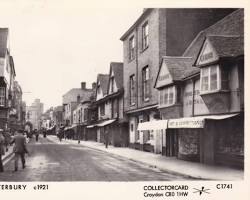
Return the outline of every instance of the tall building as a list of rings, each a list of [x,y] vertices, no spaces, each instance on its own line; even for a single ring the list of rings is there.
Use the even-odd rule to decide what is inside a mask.
[[[10,128],[8,127],[9,119],[9,115],[12,108],[12,102],[14,87],[14,80],[16,75],[15,72],[14,62],[13,58],[10,53],[9,38],[9,29],[7,28],[0,28],[0,128],[3,129]]]
[[[154,140],[162,140],[161,148],[164,155],[169,156],[174,156],[180,159],[189,160],[199,162],[206,164],[220,164],[243,168],[244,166],[244,9],[239,9],[200,32],[190,44],[182,56],[164,56],[162,59],[155,85],[159,92],[158,98],[160,115],[162,119],[157,124],[166,125],[162,133],[162,137]],[[150,124],[141,123],[140,130],[147,130],[146,126]]]
[[[124,83],[124,109],[129,118],[130,144],[132,148],[159,153],[161,153],[161,149],[156,147],[160,145],[155,144],[154,136],[157,134],[153,131],[137,131],[138,124],[147,121],[154,121],[160,118],[158,107],[158,92],[154,85],[162,58],[164,55],[173,56],[181,56],[190,43],[200,31],[216,22],[235,10],[236,9],[145,9],[141,16],[136,21],[123,35],[121,39],[123,43]]]
[[[43,103],[40,102],[40,99],[35,99],[31,106],[27,106],[26,111],[26,122],[30,122],[32,125],[34,130],[35,129],[40,129],[41,123],[41,117],[43,113],[44,106]]]

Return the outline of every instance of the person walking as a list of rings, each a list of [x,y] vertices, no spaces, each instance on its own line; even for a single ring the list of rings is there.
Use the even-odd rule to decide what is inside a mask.
[[[34,131],[36,139],[36,142],[38,142],[39,136],[39,132],[36,128]]]
[[[8,153],[8,146],[10,145],[11,139],[11,135],[8,129],[4,134],[5,142],[6,153],[7,151]]]
[[[2,157],[5,153],[4,148],[4,144],[5,140],[3,135],[3,131],[4,130],[0,129],[0,172],[3,172],[4,170],[2,161]]]
[[[104,131],[104,137],[105,143],[105,147],[108,148],[109,138],[109,134],[107,126]]]
[[[23,130],[19,130],[15,136],[14,137],[11,143],[14,143],[15,145],[13,150],[15,154],[15,171],[18,171],[18,163],[19,157],[21,157],[22,165],[23,170],[25,167],[25,153],[29,153],[28,152],[26,145],[26,140],[23,134]]]

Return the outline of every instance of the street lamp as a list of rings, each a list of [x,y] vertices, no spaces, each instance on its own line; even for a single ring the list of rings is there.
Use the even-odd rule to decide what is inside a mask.
[[[79,130],[78,135],[78,144],[80,144],[80,140],[81,128],[80,124],[81,114],[80,110],[79,108],[78,119]]]

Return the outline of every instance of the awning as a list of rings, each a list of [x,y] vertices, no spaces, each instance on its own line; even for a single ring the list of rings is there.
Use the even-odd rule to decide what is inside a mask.
[[[153,120],[155,121],[151,121],[140,123],[139,122],[138,126],[137,130],[141,131],[146,130],[156,130],[167,129],[168,120]]]
[[[114,122],[116,119],[110,119],[112,120],[107,120],[102,122],[96,125],[99,127],[102,127],[110,124]]]
[[[213,115],[203,116],[191,117],[175,119],[169,119],[168,126],[168,128],[204,128],[205,120],[206,119],[220,120],[233,117],[239,114],[228,114],[226,115]]]
[[[87,128],[93,128],[97,125],[95,124],[87,126]]]

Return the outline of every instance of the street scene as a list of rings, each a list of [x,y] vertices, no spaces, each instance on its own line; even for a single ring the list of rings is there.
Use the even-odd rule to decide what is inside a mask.
[[[67,181],[98,181],[102,182],[119,181],[131,182],[140,181],[162,181],[243,180],[244,176],[244,25],[244,8],[144,8],[127,14],[115,12],[102,18],[101,13],[86,13],[86,17],[80,11],[75,19],[73,14],[67,15],[67,20],[63,21],[58,17],[42,19],[40,15],[35,16],[41,20],[41,24],[29,21],[35,28],[25,30],[23,34],[30,35],[31,39],[24,42],[20,37],[17,41],[15,32],[18,28],[17,24],[0,28],[0,182]],[[82,28],[73,22],[81,16],[80,20],[94,20]],[[102,30],[103,38],[98,38],[100,20],[108,26]],[[114,16],[121,17],[115,24]],[[32,38],[36,38],[36,44],[32,43]],[[42,32],[47,26],[50,31]],[[27,51],[21,49],[27,44]],[[69,28],[64,29],[64,21]],[[117,29],[112,37],[112,29]],[[75,37],[67,37],[71,32]],[[95,21],[98,26],[92,27]],[[46,41],[52,46],[47,47]],[[80,28],[74,31],[74,26]]]
[[[31,181],[143,181],[166,180],[164,181],[173,180],[192,180],[190,177],[168,173],[155,168],[146,166],[117,156],[93,149],[75,144],[66,144],[56,143],[46,138],[41,138],[39,142],[32,141],[29,144],[30,156],[27,157],[27,167],[19,172],[13,174],[14,165],[13,161],[8,162],[5,167],[5,173],[0,175],[0,181],[11,181],[13,182],[22,180],[26,182]]]

